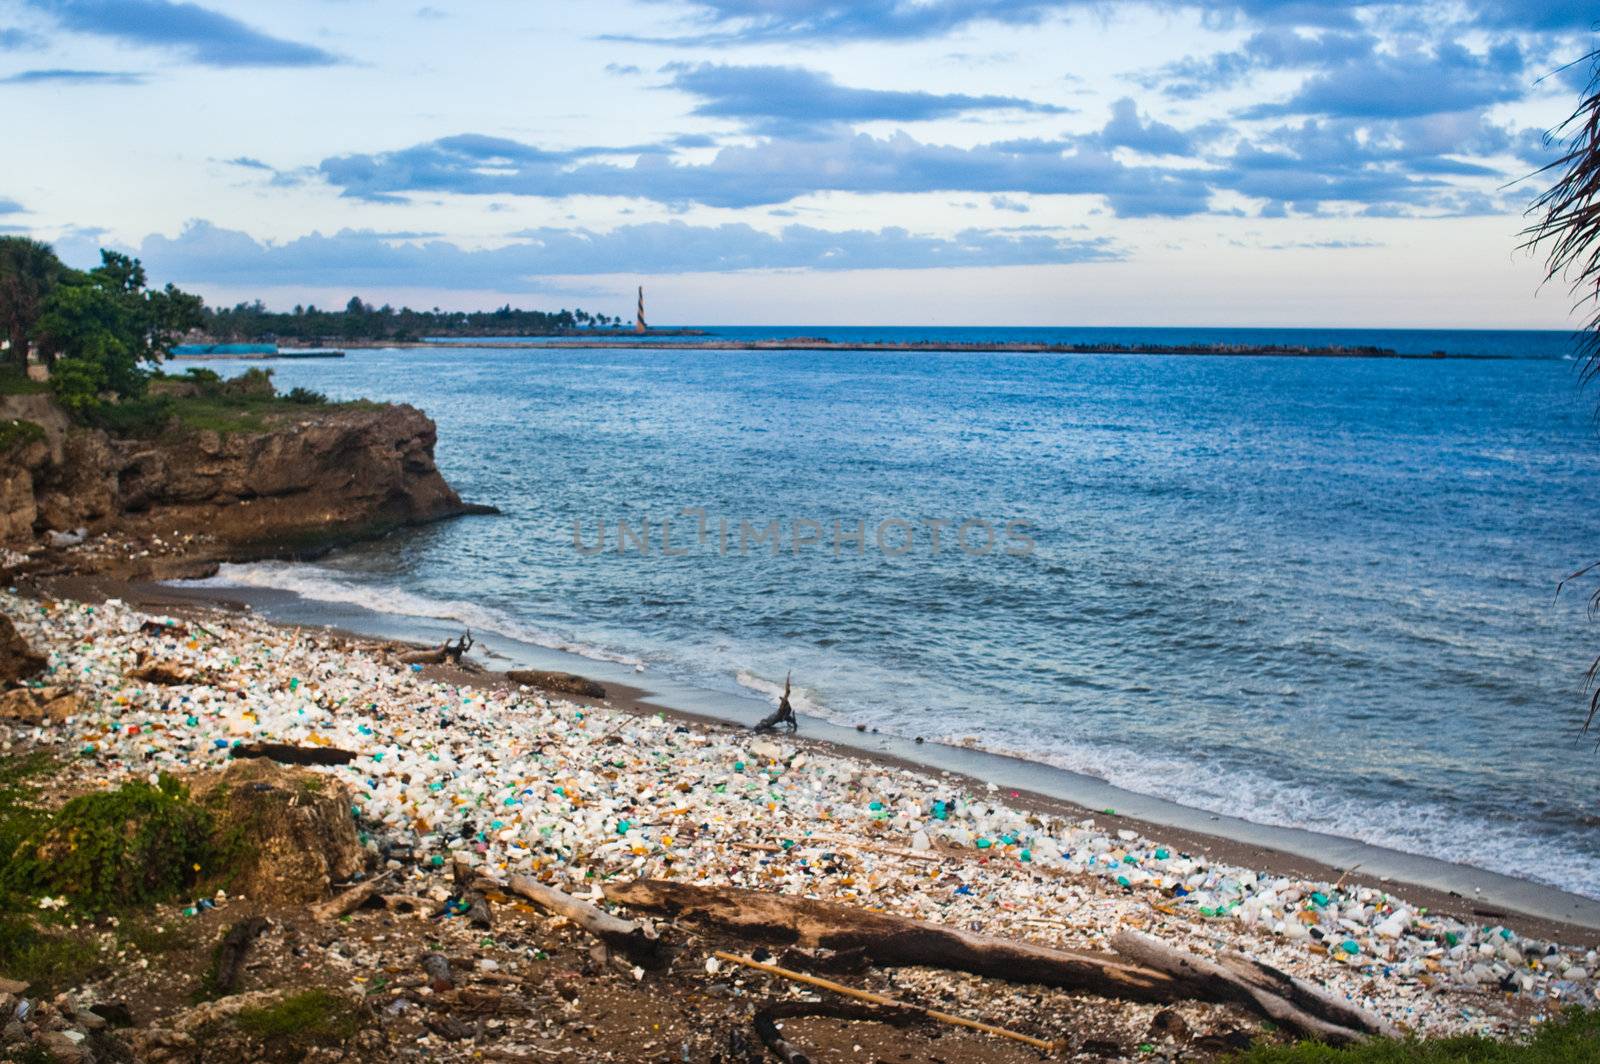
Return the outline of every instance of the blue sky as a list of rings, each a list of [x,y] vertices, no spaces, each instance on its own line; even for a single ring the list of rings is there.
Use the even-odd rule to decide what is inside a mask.
[[[153,273],[224,303],[259,296],[275,306],[363,298],[428,306],[569,305],[626,314],[634,284],[645,284],[657,322],[1560,327],[1569,320],[1564,292],[1539,286],[1538,262],[1513,250],[1536,182],[1518,181],[1552,157],[1542,134],[1570,113],[1588,70],[1562,67],[1594,47],[1595,11],[1571,0],[1364,3],[1072,0],[547,0],[543,2],[288,0],[267,4],[157,0],[0,0],[0,101],[11,163],[0,172],[0,230],[47,238],[78,264],[106,244],[140,253]]]

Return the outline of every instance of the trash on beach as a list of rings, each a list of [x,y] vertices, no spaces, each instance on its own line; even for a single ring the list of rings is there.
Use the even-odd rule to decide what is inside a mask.
[[[490,690],[436,682],[322,633],[277,629],[247,614],[183,627],[112,601],[97,607],[0,595],[0,606],[49,662],[43,684],[73,684],[89,710],[56,725],[0,722],[5,751],[26,743],[70,753],[85,783],[103,788],[152,773],[220,769],[242,750],[283,751],[351,787],[357,830],[383,871],[437,879],[440,902],[468,900],[449,880],[463,865],[500,880],[520,875],[583,898],[609,877],[665,878],[802,894],[1069,948],[1102,949],[1119,928],[1136,927],[1206,956],[1222,942],[1420,1031],[1509,1030],[1514,1019],[1494,1013],[1482,989],[1563,1005],[1592,1003],[1596,951],[1539,940],[1427,911],[1373,887],[1310,882],[1222,864],[1093,817],[1030,813],[995,788],[965,786],[947,776],[837,755],[782,736],[580,706],[512,685]],[[159,650],[163,662],[196,682],[168,684],[130,678],[142,657]]]

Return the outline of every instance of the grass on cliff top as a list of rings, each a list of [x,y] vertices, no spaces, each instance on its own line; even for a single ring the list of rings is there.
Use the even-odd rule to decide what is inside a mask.
[[[33,422],[19,419],[17,420],[0,420],[0,455],[13,449],[45,438],[44,428]]]
[[[297,401],[291,394],[280,397],[197,396],[153,396],[107,405],[93,413],[93,424],[118,437],[151,438],[171,430],[175,426],[181,432],[213,431],[223,435],[264,431],[275,421],[308,417],[335,410],[373,409],[380,405],[365,400],[343,403]]]
[[[2,367],[0,371],[0,396],[11,395],[28,395],[49,393],[51,389],[48,383],[33,380],[13,367]]]
[[[193,397],[172,400],[171,414],[183,428],[193,431],[214,431],[222,434],[263,431],[272,421],[313,416],[331,410],[370,409],[380,405],[365,400],[343,403],[313,403],[297,402],[288,396],[270,399],[218,398]]]
[[[1573,1008],[1554,1021],[1540,1026],[1532,1038],[1524,1042],[1504,1042],[1473,1036],[1431,1040],[1375,1040],[1359,1045],[1335,1049],[1318,1043],[1302,1043],[1292,1046],[1262,1046],[1230,1059],[1230,1064],[1595,1064],[1600,1061],[1600,1012]]]

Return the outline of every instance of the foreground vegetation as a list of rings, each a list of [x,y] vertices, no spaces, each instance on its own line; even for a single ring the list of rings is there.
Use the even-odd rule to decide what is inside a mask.
[[[53,809],[43,800],[44,787],[61,766],[47,757],[37,755],[0,761],[0,975],[25,981],[43,993],[63,989],[92,975],[104,962],[94,936],[78,927],[79,922],[118,914],[118,936],[150,952],[174,947],[173,935],[126,916],[142,907],[185,895],[218,878],[216,871],[236,860],[244,841],[217,833],[214,813],[171,777],[161,776],[156,784],[135,780],[116,789],[78,796]]]
[[[1234,1058],[1234,1064],[1593,1064],[1600,1061],[1600,1012],[1571,1009],[1558,1019],[1540,1026],[1529,1041],[1522,1043],[1497,1041],[1472,1035],[1434,1040],[1375,1040],[1365,1044],[1337,1049],[1317,1043],[1259,1047]]]

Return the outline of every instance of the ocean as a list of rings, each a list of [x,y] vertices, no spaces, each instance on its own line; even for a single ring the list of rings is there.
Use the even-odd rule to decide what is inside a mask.
[[[1581,584],[1556,596],[1559,579],[1600,555],[1600,443],[1594,415],[1600,392],[1581,390],[1569,334],[1375,330],[797,329],[710,329],[730,337],[808,335],[851,341],[918,338],[1339,343],[1492,357],[1433,361],[1143,356],[691,351],[666,342],[634,349],[353,349],[344,360],[215,364],[272,368],[279,387],[417,404],[439,422],[438,465],[466,499],[501,506],[504,517],[457,520],[340,551],[310,563],[228,566],[210,585],[276,589],[386,614],[417,615],[587,657],[636,682],[771,699],[792,672],[802,713],[893,735],[1009,753],[1216,814],[1328,833],[1600,896],[1596,736],[1583,734],[1584,672],[1600,645]]]

